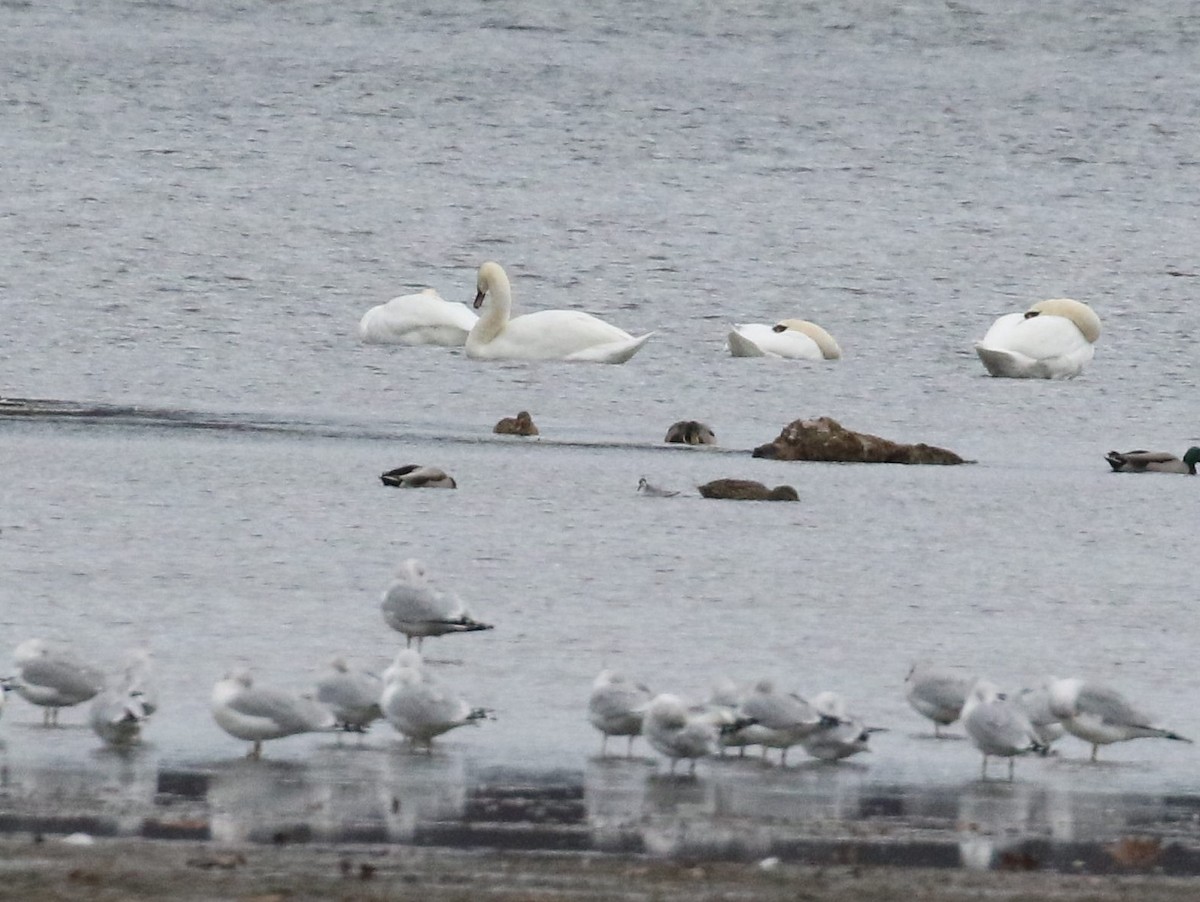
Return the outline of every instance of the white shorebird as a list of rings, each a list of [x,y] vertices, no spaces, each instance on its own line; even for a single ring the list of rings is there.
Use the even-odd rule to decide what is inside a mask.
[[[393,582],[383,596],[381,608],[385,621],[390,627],[406,635],[406,647],[416,638],[419,650],[424,638],[452,633],[490,630],[493,626],[473,619],[463,602],[456,594],[444,592],[433,586],[427,578],[424,566],[417,559],[408,559],[402,563]]]
[[[602,733],[601,757],[605,757],[607,740],[611,736],[628,736],[626,757],[631,757],[633,740],[642,733],[644,715],[653,694],[643,685],[634,683],[620,673],[605,668],[594,680],[588,704],[589,722]]]
[[[1096,762],[1099,745],[1141,738],[1161,738],[1191,743],[1193,741],[1166,729],[1154,726],[1150,716],[1136,707],[1117,691],[1105,686],[1088,683],[1078,678],[1052,680],[1049,685],[1050,709],[1068,732],[1092,744],[1091,760]]]
[[[316,686],[316,699],[332,711],[336,719],[338,728],[347,732],[364,733],[372,722],[381,718],[382,714],[379,702],[383,687],[382,679],[374,672],[351,668],[343,658],[336,657],[330,661],[329,668],[318,680]]]
[[[920,661],[913,665],[905,681],[906,698],[911,706],[919,713],[933,722],[935,737],[942,738],[941,727],[950,725],[961,716],[961,711],[974,682],[972,679],[938,668],[925,661]]]
[[[1064,735],[1065,731],[1058,716],[1051,711],[1049,685],[1043,685],[1036,688],[1024,688],[1012,699],[1029,717],[1041,742],[1048,747]]]
[[[43,707],[43,725],[57,726],[59,710],[90,700],[100,692],[106,682],[101,671],[85,663],[66,649],[54,647],[43,639],[30,639],[21,643],[13,653],[17,671],[15,688],[20,696],[33,704]]]
[[[257,759],[261,757],[263,741],[304,733],[333,731],[336,727],[335,717],[329,709],[309,697],[276,690],[255,687],[250,673],[242,669],[229,672],[214,685],[211,700],[211,708],[214,719],[221,728],[236,738],[253,742],[248,757]]]
[[[825,726],[835,725],[838,721],[822,715],[802,697],[793,693],[776,693],[772,681],[762,679],[744,699],[737,710],[737,715],[747,723],[733,730],[734,734],[747,731],[754,744],[762,745],[764,759],[768,748],[775,748],[781,751],[780,766],[786,766],[787,751]]]
[[[868,744],[870,733],[882,732],[883,728],[867,727],[862,720],[847,713],[845,702],[841,696],[833,692],[826,691],[815,696],[812,701],[813,708],[826,719],[826,723],[815,732],[801,741],[803,746],[809,756],[826,761],[837,761],[871,749]]]
[[[395,663],[385,671],[383,690],[380,703],[384,716],[395,729],[406,737],[414,748],[423,745],[431,752],[433,739],[455,728],[468,725],[477,725],[480,720],[487,719],[492,713],[489,709],[472,706],[457,694],[434,678],[425,668],[419,654],[405,648],[399,654]]]
[[[158,707],[157,694],[151,675],[151,657],[148,651],[139,649],[128,656],[121,672],[106,688],[93,698],[89,707],[89,723],[95,733],[108,745],[122,747],[133,745],[140,739],[142,727]]]
[[[1012,779],[1015,756],[1033,752],[1046,752],[1046,747],[1040,740],[1037,732],[1022,708],[999,693],[995,685],[985,680],[978,680],[974,685],[962,709],[963,725],[968,737],[983,756],[981,774],[986,780],[988,759],[992,756],[1008,757],[1008,776]]]
[[[637,489],[638,493],[646,497],[674,497],[679,495],[679,491],[667,489],[650,483],[644,475],[639,480]]]
[[[730,723],[721,713],[705,706],[689,707],[676,695],[660,694],[649,703],[643,723],[643,733],[651,747],[670,760],[670,774],[674,774],[677,761],[687,759],[690,765],[690,773],[694,775],[696,760],[710,755],[717,749],[721,733],[749,725],[749,721],[741,717]]]

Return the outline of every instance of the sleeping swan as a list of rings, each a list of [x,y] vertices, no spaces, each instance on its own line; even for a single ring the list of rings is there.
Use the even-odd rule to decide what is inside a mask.
[[[1100,335],[1100,319],[1086,304],[1070,299],[1061,298],[1041,301],[1031,306],[1027,312],[1007,314],[998,318],[974,348],[991,376],[1015,378],[1071,378],[1077,376],[1094,355],[1093,345]]]
[[[763,324],[736,324],[728,334],[727,341],[731,355],[737,357],[770,357],[819,360],[841,358],[841,348],[828,332],[816,324],[804,320],[788,319],[771,326]]]
[[[511,293],[509,279],[499,264],[490,261],[480,265],[474,307],[483,311],[465,341],[466,356],[476,359],[507,360],[560,360],[619,364],[627,361],[638,351],[652,333],[635,338],[628,333],[589,314],[571,310],[543,310],[511,318]]]
[[[434,289],[428,288],[419,293],[396,297],[367,311],[359,323],[358,332],[361,342],[368,343],[414,345],[433,345],[449,347],[462,347],[469,332],[477,320],[477,316],[462,303],[445,301]]]

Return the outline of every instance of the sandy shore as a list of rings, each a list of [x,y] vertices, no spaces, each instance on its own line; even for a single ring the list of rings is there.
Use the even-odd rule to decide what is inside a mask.
[[[1200,894],[1200,880],[1146,875],[1097,877],[1028,872],[796,866],[781,864],[675,861],[609,854],[480,852],[388,846],[244,845],[145,840],[100,840],[77,846],[56,837],[38,841],[9,837],[0,842],[0,900],[140,900],[274,902],[289,900],[414,900],[455,902],[480,899],[545,902],[618,899],[689,900],[853,900],[860,902],[908,898],[931,902],[947,900],[1138,900],[1144,902],[1195,900]]]

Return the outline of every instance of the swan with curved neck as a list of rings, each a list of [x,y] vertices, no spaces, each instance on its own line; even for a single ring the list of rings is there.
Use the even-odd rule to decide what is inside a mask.
[[[653,333],[636,337],[590,314],[572,310],[545,310],[511,317],[512,297],[510,284],[504,269],[493,260],[479,266],[474,307],[482,312],[467,337],[464,350],[469,358],[489,360],[556,360],[577,362],[624,363],[636,353]]]
[[[358,331],[360,340],[364,343],[414,345],[432,345],[448,347],[462,347],[469,332],[477,320],[477,316],[462,303],[446,301],[431,287],[418,293],[400,296],[368,310],[360,320]]]
[[[831,360],[841,358],[841,348],[831,334],[815,323],[798,319],[785,319],[773,325],[757,324],[736,324],[726,338],[731,355],[737,357],[777,357],[791,359]]]
[[[1093,344],[1099,339],[1101,328],[1100,319],[1088,305],[1072,299],[1058,298],[1036,302],[1026,312],[1007,314],[998,318],[975,346],[978,355],[990,374],[997,377],[1020,378],[1072,378],[1078,375],[1094,356]]]

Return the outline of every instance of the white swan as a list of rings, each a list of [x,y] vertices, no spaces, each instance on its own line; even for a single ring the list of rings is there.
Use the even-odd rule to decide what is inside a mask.
[[[637,337],[584,312],[569,310],[544,310],[510,318],[512,301],[509,279],[499,263],[489,261],[481,265],[478,271],[475,309],[482,308],[482,314],[466,339],[465,350],[468,358],[497,360],[553,360],[620,364],[630,359],[653,333]]]
[[[974,348],[991,376],[1015,378],[1071,378],[1077,376],[1094,355],[1093,345],[1100,336],[1101,325],[1099,317],[1084,303],[1070,299],[1058,298],[1034,303],[1027,312],[1007,314],[998,318]]]
[[[841,358],[841,350],[835,339],[823,328],[811,322],[797,319],[787,319],[773,325],[757,324],[736,324],[727,336],[727,342],[731,355],[737,357],[769,357],[818,360]]]
[[[428,288],[419,293],[400,296],[368,310],[363,316],[358,327],[359,339],[365,343],[416,345],[432,345],[461,348],[478,317],[462,303],[446,301],[434,289]]]

